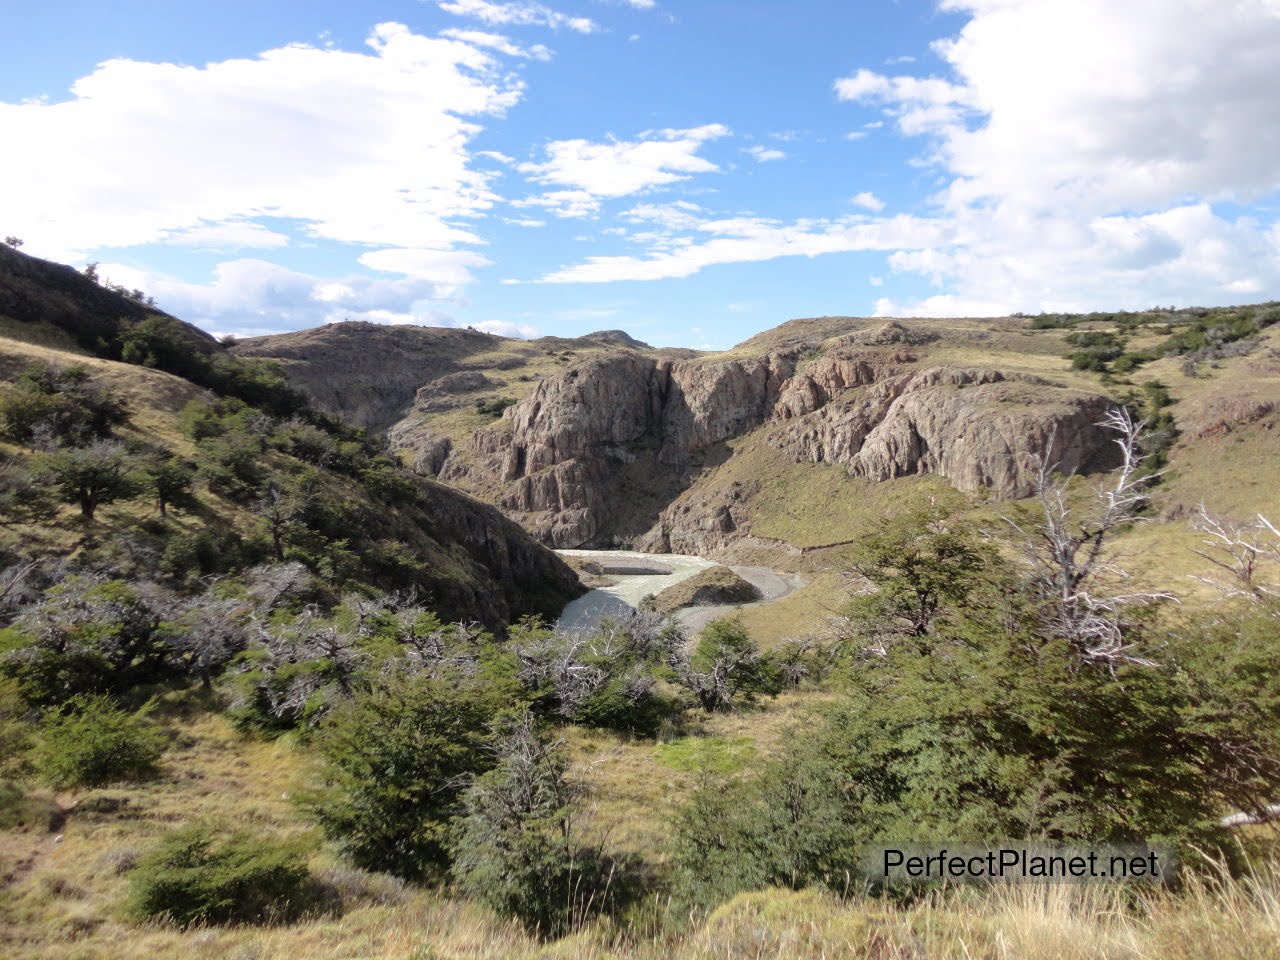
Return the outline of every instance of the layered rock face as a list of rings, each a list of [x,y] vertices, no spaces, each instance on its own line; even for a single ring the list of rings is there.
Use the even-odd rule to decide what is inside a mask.
[[[501,484],[500,505],[552,546],[608,545],[616,518],[636,508],[627,486],[628,477],[668,483],[675,494],[686,487],[701,460],[726,441],[765,426],[768,442],[799,462],[839,463],[855,475],[878,481],[922,473],[938,474],[965,492],[988,488],[1000,496],[1017,497],[1031,493],[1041,457],[1070,472],[1112,467],[1110,437],[1097,425],[1110,403],[1106,399],[990,368],[921,367],[911,347],[921,339],[895,322],[839,341],[822,356],[803,362],[793,350],[740,359],[670,361],[628,351],[592,360],[539,383],[533,393],[507,411],[501,423],[473,435],[468,463],[446,456],[440,479],[474,482],[476,469]],[[658,515],[649,533],[629,538],[648,549],[714,549],[738,537],[745,518],[730,498],[711,504],[674,503]]]
[[[1107,432],[1097,425],[1111,405],[1106,397],[1076,393],[1031,377],[1009,377],[997,370],[933,368],[914,373],[895,373],[772,432],[769,440],[800,460],[845,464],[854,475],[878,481],[922,473],[938,474],[966,493],[988,487],[1006,498],[1032,494],[1040,462],[1045,459],[1064,472],[1079,472],[1115,466]]]

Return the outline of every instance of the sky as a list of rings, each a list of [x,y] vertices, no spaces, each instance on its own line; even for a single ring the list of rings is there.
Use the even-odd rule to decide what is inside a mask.
[[[100,277],[149,293],[162,308],[219,335],[253,336],[348,320],[472,327],[515,337],[622,329],[654,345],[722,349],[795,316],[964,316],[1262,302],[1280,297],[1280,0],[429,0],[43,0],[42,4],[0,0],[0,235],[21,237],[24,252],[79,266],[97,262]]]

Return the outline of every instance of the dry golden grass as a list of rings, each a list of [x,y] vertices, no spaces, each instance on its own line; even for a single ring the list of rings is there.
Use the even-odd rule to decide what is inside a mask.
[[[509,960],[544,957],[632,960],[736,960],[740,958],[986,960],[1262,960],[1280,955],[1280,873],[1265,865],[1256,879],[1216,884],[1191,876],[1182,891],[1125,891],[1103,886],[1020,886],[954,889],[909,906],[855,897],[846,900],[818,891],[762,891],[739,896],[684,932],[682,923],[639,931],[605,919],[549,945],[476,905],[341,866],[300,821],[289,798],[307,776],[304,752],[291,738],[270,742],[241,739],[218,714],[180,709],[189,698],[178,697],[166,712],[174,738],[155,781],[56,797],[69,814],[59,833],[0,831],[0,955],[9,960],[327,960],[332,957],[389,960]],[[340,912],[280,927],[214,927],[186,930],[128,923],[120,914],[129,863],[165,831],[185,821],[209,818],[272,835],[313,840],[312,867],[344,897]],[[656,866],[662,863],[674,811],[695,780],[700,760],[724,772],[757,770],[761,760],[785,751],[789,732],[822,698],[791,694],[753,709],[705,718],[689,735],[669,742],[631,741],[594,731],[568,730],[575,771],[593,792],[589,829],[616,852],[629,852]],[[113,813],[76,813],[75,806],[90,796],[128,800]],[[667,905],[655,901],[650,910],[660,915]]]

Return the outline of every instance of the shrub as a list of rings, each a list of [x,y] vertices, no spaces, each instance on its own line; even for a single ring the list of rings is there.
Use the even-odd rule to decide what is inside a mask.
[[[0,435],[17,442],[29,442],[40,439],[66,443],[82,443],[109,435],[113,427],[127,421],[125,404],[96,385],[85,367],[77,365],[65,368],[36,363],[21,372],[12,387],[0,392]]]
[[[137,485],[131,475],[131,457],[122,443],[106,440],[97,440],[85,446],[64,448],[42,455],[39,460],[39,475],[51,484],[64,502],[77,505],[85,522],[93,522],[98,507],[120,500],[132,498],[137,492]]]
[[[457,682],[421,676],[393,676],[334,712],[319,735],[317,745],[322,762],[320,787],[301,802],[329,839],[337,843],[356,865],[409,878],[440,878],[449,864],[448,823],[459,811],[466,778],[493,766],[487,749],[487,724],[495,709],[484,695]]]
[[[45,721],[42,743],[38,753],[38,766],[46,780],[57,789],[99,785],[120,780],[139,779],[152,773],[161,753],[160,739],[147,721],[139,715],[128,713],[104,696],[82,696],[70,700],[60,712]]]
[[[159,611],[170,601],[166,594],[154,588],[142,589],[118,580],[102,581],[73,576],[47,591],[41,601],[24,610],[11,629],[0,630],[0,672],[14,679],[26,703],[40,707],[54,706],[80,694],[125,692],[141,683],[155,682],[177,672],[169,636]]]
[[[693,655],[678,671],[678,678],[697,698],[700,705],[708,712],[725,709],[739,700],[750,702],[760,693],[776,696],[782,690],[783,678],[778,666],[769,658],[762,655],[739,618],[715,620],[703,632]]]
[[[319,887],[310,874],[301,852],[292,846],[249,832],[227,832],[216,827],[199,825],[182,829],[165,838],[155,849],[141,859],[130,875],[128,910],[138,920],[157,919],[183,926],[199,923],[254,923],[289,920],[322,904]]]
[[[465,796],[465,813],[458,823],[452,846],[454,859],[453,872],[463,890],[505,915],[519,919],[526,927],[548,937],[558,936],[600,903],[598,888],[601,874],[599,858],[578,843],[573,830],[573,809],[576,792],[565,776],[566,762],[559,744],[549,742],[536,728],[533,716],[527,713],[509,722],[496,743],[497,766],[477,779]]]

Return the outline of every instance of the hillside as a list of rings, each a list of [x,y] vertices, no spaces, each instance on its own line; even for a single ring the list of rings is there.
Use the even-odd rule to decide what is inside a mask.
[[[1038,459],[1048,456],[1062,471],[1089,474],[1114,467],[1115,444],[1096,424],[1115,402],[1129,402],[1137,414],[1157,416],[1167,473],[1153,492],[1155,520],[1129,534],[1143,576],[1184,593],[1197,566],[1188,520],[1200,505],[1238,520],[1280,511],[1280,494],[1266,476],[1280,461],[1280,332],[1264,307],[1098,315],[888,321],[834,316],[790,321],[719,355],[655,349],[591,336],[570,342],[504,340],[456,331],[389,328],[369,332],[380,362],[403,373],[398,403],[414,398],[386,430],[393,447],[414,467],[497,505],[545,543],[559,547],[620,547],[679,552],[815,572],[819,582],[786,603],[787,616],[811,625],[832,585],[823,580],[850,542],[888,516],[933,502],[991,518],[1004,502],[1030,494]],[[253,342],[255,355],[286,357],[292,382],[313,395],[330,397],[338,383],[313,388],[308,369],[321,370],[359,330],[337,325]],[[413,361],[415,344],[433,337],[475,347],[463,357],[455,350],[431,368]],[[311,349],[293,351],[303,337]]]
[[[26,559],[68,557],[130,570],[149,558],[195,552],[182,576],[219,575],[272,558],[262,538],[271,517],[261,498],[306,487],[289,523],[295,544],[275,552],[319,571],[326,565],[347,564],[335,583],[419,591],[448,619],[477,619],[496,629],[525,614],[553,615],[579,590],[576,575],[496,510],[439,483],[401,471],[357,432],[313,418],[270,365],[235,360],[212,338],[137,301],[105,289],[72,269],[30,258],[5,247],[0,256],[0,385],[11,384],[33,369],[84,369],[91,388],[118,399],[127,413],[109,437],[126,448],[132,470],[146,472],[147,465],[173,459],[194,481],[183,508],[158,517],[152,504],[133,497],[105,504],[87,527],[69,506],[27,522],[8,522],[0,537],[7,565]],[[10,464],[10,480],[40,453],[12,431],[0,448]],[[242,432],[234,405],[248,401],[274,412],[274,424]],[[192,434],[192,409],[211,404],[204,429],[208,437]],[[215,457],[224,456],[228,477],[209,469]]]

